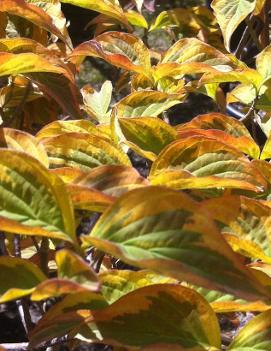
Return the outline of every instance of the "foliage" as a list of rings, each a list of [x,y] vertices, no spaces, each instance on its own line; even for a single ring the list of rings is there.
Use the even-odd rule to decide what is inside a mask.
[[[151,15],[152,5],[150,1],[134,1],[127,7],[114,0],[5,0],[0,3],[0,231],[1,250],[0,265],[0,303],[16,300],[22,304],[21,317],[25,325],[31,347],[50,345],[53,339],[65,336],[70,348],[75,348],[77,340],[111,345],[116,350],[221,350],[222,345],[218,314],[239,311],[259,312],[227,346],[227,350],[268,350],[271,344],[270,325],[271,281],[271,120],[271,49],[268,25],[269,2],[252,0],[213,0],[213,12],[205,6],[181,7],[160,12],[157,16]],[[68,24],[61,10],[61,2],[97,12],[97,16],[89,25],[94,27],[94,37],[74,48],[68,32]],[[204,114],[176,126],[169,125],[167,112],[186,101],[190,93],[207,96],[217,104],[218,112]],[[116,69],[116,79],[104,82],[100,89],[87,85],[80,90],[76,84],[76,77],[86,57],[102,60]],[[148,48],[148,37],[155,31],[168,33],[172,44],[165,52]],[[145,178],[132,166],[131,151],[145,159],[149,174]],[[41,318],[34,327],[27,317],[29,308],[34,302],[40,307]],[[100,217],[88,233],[82,232],[81,223],[85,217],[93,219],[98,212]],[[243,116],[239,121],[225,114],[229,105],[238,107]],[[243,24],[246,29],[233,50],[234,34]],[[258,49],[256,58],[246,60],[243,51]],[[41,303],[54,300],[54,304],[47,312]]]

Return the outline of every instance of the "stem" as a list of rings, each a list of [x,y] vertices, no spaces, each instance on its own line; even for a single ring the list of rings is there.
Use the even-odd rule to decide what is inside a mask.
[[[40,267],[43,272],[47,277],[49,273],[48,266],[48,259],[49,245],[49,241],[47,238],[43,238],[41,242],[39,253],[40,257]]]
[[[30,313],[29,312],[29,305],[27,301],[23,299],[19,300],[17,300],[16,303],[22,324],[25,330],[26,334],[33,328],[33,325]],[[17,257],[21,258],[21,254],[20,237],[19,235],[14,235],[14,239],[13,241],[15,257]]]

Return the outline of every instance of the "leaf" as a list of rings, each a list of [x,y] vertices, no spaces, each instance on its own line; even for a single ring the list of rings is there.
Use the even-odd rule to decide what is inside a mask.
[[[79,210],[84,210],[96,212],[102,212],[110,205],[114,203],[114,197],[105,194],[95,189],[92,189],[88,187],[75,184],[68,184],[67,188],[72,200],[75,208]]]
[[[135,168],[125,166],[117,165],[106,165],[102,166],[96,167],[89,172],[78,177],[73,181],[74,184],[83,188],[90,189],[95,189],[107,195],[115,197],[119,197],[126,192],[135,188],[144,186],[149,185],[148,181],[144,178],[137,172]]]
[[[79,169],[68,167],[61,167],[63,168],[51,169],[50,172],[54,174],[55,174],[60,177],[63,181],[65,183],[71,183],[77,178],[86,174],[86,173],[82,171]]]
[[[99,131],[99,130],[94,124],[87,120],[79,120],[63,121],[59,120],[61,121],[55,121],[46,125],[36,134],[36,139],[40,140],[52,137],[71,132],[86,133],[99,136],[105,136],[105,134]]]
[[[118,258],[129,264],[142,268],[150,269],[161,274],[208,288],[232,293],[247,299],[259,299],[259,284],[253,280],[249,272],[240,262],[238,258],[229,247],[217,229],[208,213],[204,210],[199,208],[199,204],[185,194],[170,189],[159,187],[147,187],[133,190],[120,197],[100,218],[89,236],[82,236],[83,248],[94,246],[100,250]],[[204,265],[197,264],[204,261]]]
[[[271,323],[271,310],[268,310],[255,317],[245,325],[237,335],[229,346],[229,350],[233,351],[262,350],[262,351],[267,350],[271,347],[271,333],[270,329]]]
[[[133,35],[121,32],[108,32],[98,36],[94,39],[81,44],[71,53],[70,58],[74,59],[78,56],[91,56],[98,57],[117,67],[143,74],[151,79],[151,63],[150,52],[141,39]]]
[[[4,256],[0,257],[0,277],[1,281],[0,290],[1,297],[0,298],[0,303],[5,303],[14,300],[19,299],[30,294],[37,285],[46,279],[46,277],[37,266],[30,262],[26,260],[15,257]]]
[[[99,274],[99,279],[102,285],[102,293],[108,303],[112,304],[113,303],[130,292],[150,285],[161,284],[178,284],[178,281],[174,280],[174,279],[155,274],[150,271],[144,270],[139,271],[119,270],[108,270],[110,271],[103,272]]]
[[[125,25],[127,26],[127,20],[124,14],[122,9],[117,1],[107,0],[99,0],[98,2],[94,0],[59,0],[63,3],[66,3],[72,5],[78,6],[89,10],[98,12],[104,14],[109,17],[111,17],[119,21]]]
[[[156,91],[138,91],[132,93],[121,100],[115,105],[116,110],[119,117],[155,117],[157,116],[171,107],[181,103],[185,95],[179,94],[168,94]]]
[[[218,23],[221,29],[224,39],[224,43],[226,48],[230,53],[230,40],[233,34],[239,25],[248,15],[254,11],[256,4],[256,0],[214,0],[211,5],[213,9]]]
[[[26,153],[40,161],[44,166],[48,168],[49,164],[48,157],[42,144],[39,143],[32,135],[27,133],[23,131],[18,130],[9,128],[0,128],[0,147],[5,148],[17,150],[26,152]]]
[[[16,75],[21,74],[25,74],[33,72],[42,72],[62,74],[70,78],[67,72],[64,68],[54,65],[41,56],[33,53],[27,53],[15,54],[3,52],[0,52],[0,76]]]
[[[137,118],[120,118],[119,123],[123,134],[127,141],[131,142],[135,144],[143,150],[153,152],[154,154],[158,154],[168,144],[176,139],[177,135],[176,131],[171,126],[159,119],[154,117],[143,117]]]
[[[132,10],[127,10],[129,11],[125,12],[125,15],[129,23],[135,26],[143,28],[148,29],[148,23],[143,15],[137,12]]]
[[[104,164],[116,164],[131,165],[128,156],[107,140],[101,137],[84,133],[77,133],[67,133],[43,140],[44,145],[49,157],[50,165],[52,168],[63,167],[72,167],[79,168],[84,171],[88,171],[91,169]]]
[[[271,157],[271,138],[270,134],[264,145],[263,149],[261,153],[260,158],[261,160],[270,159]]]
[[[64,315],[60,319],[56,319],[56,323],[64,322],[61,327],[63,335],[64,325],[66,330],[70,329],[72,333],[77,329],[84,339],[119,346],[121,345],[131,347],[147,346],[156,343],[166,343],[172,345],[180,345],[188,350],[198,350],[219,349],[220,345],[220,334],[217,320],[213,311],[203,298],[198,294],[192,290],[179,286],[167,284],[146,287],[135,291],[126,295],[116,302],[109,306],[101,310],[93,311],[91,315],[87,318],[87,312],[81,311],[81,316],[82,326],[80,329],[79,316],[77,318],[77,322],[79,327],[72,323],[73,313]],[[57,328],[52,325],[52,322],[43,324],[41,320],[31,334],[31,346],[36,345],[45,339],[52,338],[57,332]]]
[[[270,306],[261,301],[251,302],[237,298],[234,295],[228,294],[213,290],[209,290],[204,288],[183,283],[182,285],[190,288],[195,290],[204,297],[211,306],[216,313],[242,312],[249,312],[253,311],[260,312],[264,311],[270,308]]]
[[[90,268],[89,264],[85,261],[78,255],[71,251],[66,249],[61,250],[56,252],[56,261],[58,269],[58,277],[61,279],[67,279],[80,285],[86,289],[93,291],[99,290],[99,283],[98,278],[95,272]]]
[[[86,290],[83,286],[67,279],[66,279],[52,278],[54,279],[49,279],[43,282],[36,287],[31,296],[32,301],[40,301],[45,300],[51,298],[58,298],[67,295],[72,294],[76,294],[85,292]]]
[[[256,64],[257,70],[261,75],[263,78],[263,84],[271,78],[270,60],[271,58],[271,45],[270,45],[260,52],[256,59]]]
[[[259,157],[260,151],[259,147],[252,138],[249,133],[245,126],[239,121],[231,117],[217,113],[211,113],[209,114],[203,115],[193,118],[193,120],[182,125],[176,127],[179,137],[182,138],[191,136],[196,135],[202,135],[209,138],[212,138],[225,143],[229,145],[234,145],[235,148],[257,159]]]
[[[23,0],[4,0],[6,1],[1,1],[0,6],[0,12],[6,12],[10,15],[18,16],[31,22],[37,26],[44,29],[49,32],[55,35],[66,43],[66,38],[61,32],[54,24],[52,18],[42,9],[32,4],[27,3]]]
[[[2,231],[21,234],[32,235],[36,235],[76,242],[75,231],[74,216],[71,201],[65,189],[64,183],[57,176],[52,174],[40,163],[35,159],[25,153],[13,150],[4,149],[0,149],[0,226]]]
[[[43,318],[43,324],[46,321],[52,320],[66,313],[83,309],[91,309],[91,310],[103,308],[107,306],[108,304],[102,295],[97,293],[86,290],[79,291],[81,292],[70,291],[70,294],[64,296],[62,300],[52,306]],[[33,297],[36,292],[36,290],[30,299],[34,300],[39,301],[41,296],[37,296],[36,295],[37,299],[33,298]],[[52,281],[55,279],[51,279]]]
[[[5,52],[16,53],[16,54],[21,53],[31,52],[39,54],[47,52],[47,49],[42,45],[36,41],[28,38],[14,37],[16,38],[1,38],[0,41],[0,50],[1,52]]]
[[[215,219],[224,224],[226,228],[226,232],[236,236],[236,239],[247,241],[257,245],[262,251],[266,255],[270,258],[270,254],[271,244],[270,246],[271,234],[270,217],[271,209],[257,200],[242,196],[241,197],[232,195],[226,196],[214,199],[205,200],[201,205],[205,209],[210,211]],[[241,241],[240,245],[240,249],[246,250],[246,246]]]
[[[232,66],[233,64],[229,57],[222,53],[218,50],[211,46],[195,38],[184,38],[176,42],[165,54],[163,58],[161,63],[166,63],[173,62],[181,64],[195,62],[208,64],[208,65],[219,68],[221,66]]]
[[[79,91],[76,86],[74,81],[72,82],[64,76],[57,74],[46,74],[37,72],[39,73],[32,73],[27,75],[34,83],[38,85],[39,89],[46,95],[48,95],[56,101],[60,105],[63,110],[73,118],[76,119],[76,118],[81,119],[82,115],[79,108]]]
[[[112,94],[113,87],[111,81],[105,81],[102,86],[100,91],[92,90],[92,91],[86,87],[81,89],[81,92],[83,96],[84,106],[85,109],[88,114],[100,123],[110,123],[110,114],[109,107],[111,102]]]
[[[233,147],[220,141],[201,136],[193,136],[188,138],[175,141],[165,147],[153,164],[150,173],[151,180],[158,184],[167,184],[166,172],[171,172],[175,172],[175,177],[180,171],[179,180],[175,179],[175,187],[181,189],[182,187],[182,179],[187,178],[191,178],[191,175],[200,179],[192,178],[187,181],[196,181],[199,188],[202,180],[202,188],[206,187],[205,181],[209,184],[211,179],[213,182],[213,187],[233,187],[255,191],[263,191],[266,187],[266,181],[262,175],[252,163],[239,151]],[[174,180],[174,175],[172,174],[172,180]],[[225,179],[225,185],[222,184]]]

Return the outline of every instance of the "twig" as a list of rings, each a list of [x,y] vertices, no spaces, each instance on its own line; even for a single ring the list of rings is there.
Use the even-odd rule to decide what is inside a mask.
[[[33,325],[30,313],[28,303],[23,299],[19,300],[17,300],[16,303],[18,310],[19,315],[23,326],[25,330],[26,334],[33,328]],[[21,258],[21,254],[20,237],[19,235],[14,235],[14,237],[13,241],[15,257],[17,257]]]

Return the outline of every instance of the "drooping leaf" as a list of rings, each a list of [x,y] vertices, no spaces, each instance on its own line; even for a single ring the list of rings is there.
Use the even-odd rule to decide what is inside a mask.
[[[125,15],[129,23],[135,26],[143,28],[148,29],[148,23],[143,15],[135,11],[131,10],[130,10],[126,12],[125,11]]]
[[[32,235],[38,235],[70,241],[75,240],[75,230],[74,217],[72,205],[64,184],[57,176],[52,174],[39,162],[28,154],[14,150],[0,149],[0,224],[1,230],[13,233]]]
[[[199,210],[199,204],[184,194],[170,189],[157,187],[145,187],[128,192],[116,201],[100,218],[90,234],[82,237],[84,247],[94,246],[101,250],[121,259],[125,262],[143,268],[151,269],[162,274],[181,280],[185,280],[204,287],[234,293],[238,296],[248,299],[252,299],[257,296],[257,290],[262,288],[254,280],[227,244],[224,238],[218,231],[211,218],[204,210]],[[199,265],[198,262],[204,262],[204,265]]]
[[[255,191],[263,191],[267,185],[265,179],[253,164],[239,151],[233,147],[220,141],[203,136],[193,136],[188,138],[175,141],[165,147],[153,164],[151,169],[150,176],[153,184],[161,184],[166,185],[168,181],[172,180],[171,186],[181,189],[187,188],[187,185],[182,183],[182,179],[188,178],[188,185],[195,180],[197,187],[201,188],[210,187],[210,181],[213,180],[213,187],[228,187],[245,189]],[[167,176],[166,172],[168,172],[169,178]],[[219,178],[217,183],[216,178]],[[225,180],[225,185],[222,184]],[[180,173],[178,178],[178,171]]]
[[[18,130],[9,128],[0,128],[0,147],[4,148],[13,149],[20,151],[23,151],[40,161],[44,166],[48,168],[49,164],[48,157],[42,144],[39,143],[32,135],[27,133],[23,131]]]
[[[229,350],[234,351],[262,350],[262,351],[270,349],[271,345],[271,310],[269,310],[255,317],[244,326],[237,335],[229,346]]]
[[[146,179],[139,175],[135,168],[118,165],[103,165],[95,168],[91,171],[76,178],[73,182],[75,185],[90,189],[95,189],[107,195],[117,197],[128,191],[138,187],[149,185],[148,181]]]
[[[28,38],[16,37],[14,38],[1,38],[0,41],[0,51],[2,52],[17,53],[15,54],[21,53],[32,52],[37,54],[41,54],[47,52],[48,52],[45,47],[36,41]]]
[[[72,200],[75,208],[79,210],[84,210],[96,212],[103,212],[106,208],[114,203],[114,197],[105,194],[95,189],[91,189],[90,187],[74,184],[68,184],[67,188]]]
[[[177,127],[178,136],[180,139],[198,135],[201,135],[205,137],[214,139],[233,146],[237,149],[249,155],[254,158],[258,158],[260,154],[260,149],[244,126],[238,121],[241,124],[236,123],[232,123],[231,127],[231,119],[228,124],[227,121],[223,121],[224,115],[218,115],[212,117],[217,118],[217,128],[213,129],[212,126],[212,120],[208,121],[208,115],[203,115],[195,118],[190,122],[184,124]],[[221,116],[221,125],[219,125],[219,120]],[[213,124],[215,127],[215,120]],[[203,117],[207,117],[206,119]]]
[[[9,301],[18,299],[28,295],[34,290],[37,285],[46,279],[46,277],[37,266],[27,260],[22,259],[13,257],[6,256],[2,256],[0,259],[0,276],[1,280],[0,291],[0,303],[5,303]]]
[[[248,15],[254,11],[256,4],[256,0],[214,0],[211,5],[219,25],[223,33],[225,46],[228,51],[230,51],[230,40],[233,34],[239,25]]]
[[[33,23],[37,26],[46,30],[55,35],[59,38],[65,42],[66,40],[65,36],[61,32],[54,24],[52,19],[43,9],[36,6],[23,0],[4,0],[6,1],[1,1],[0,6],[0,12],[5,12],[9,14],[9,15],[13,15],[21,17]]]
[[[35,345],[54,336],[60,330],[62,334],[70,330],[73,334],[76,330],[86,339],[119,346],[140,347],[160,343],[166,343],[174,346],[180,345],[187,350],[197,350],[220,349],[220,334],[217,320],[211,308],[202,297],[191,289],[169,284],[164,284],[146,287],[127,294],[111,305],[101,310],[92,311],[91,315],[85,311],[77,311],[76,325],[73,319],[76,313],[65,314],[55,319],[55,327],[50,320],[45,323],[41,320],[31,334],[31,346]],[[80,320],[82,325],[80,329]]]
[[[98,166],[105,164],[111,165],[116,164],[131,165],[128,156],[104,138],[84,133],[73,133],[67,133],[43,140],[44,145],[49,157],[50,165],[53,168],[70,166],[69,167],[81,168],[83,171],[87,171]]]
[[[168,94],[156,91],[138,91],[132,93],[121,100],[115,105],[116,110],[118,117],[155,117],[157,116],[171,107],[178,104],[182,102],[184,95],[182,94]]]
[[[0,76],[16,75],[21,74],[25,74],[35,72],[44,72],[61,74],[65,75],[70,78],[67,72],[64,68],[54,65],[47,60],[41,56],[33,53],[27,53],[15,54],[4,52],[0,52]]]
[[[111,17],[119,21],[125,25],[127,26],[128,24],[127,20],[121,7],[118,2],[119,1],[111,0],[99,0],[98,2],[94,0],[59,0],[63,3],[66,3],[72,5],[78,6],[89,10],[98,12],[104,14],[109,17]]]
[[[108,32],[98,36],[94,39],[81,44],[74,50],[70,56],[71,59],[75,59],[79,56],[92,56],[101,58],[111,64],[129,71],[133,71],[144,75],[150,78],[151,72],[150,73],[151,67],[150,53],[149,51],[141,39],[133,35],[121,32]]]

